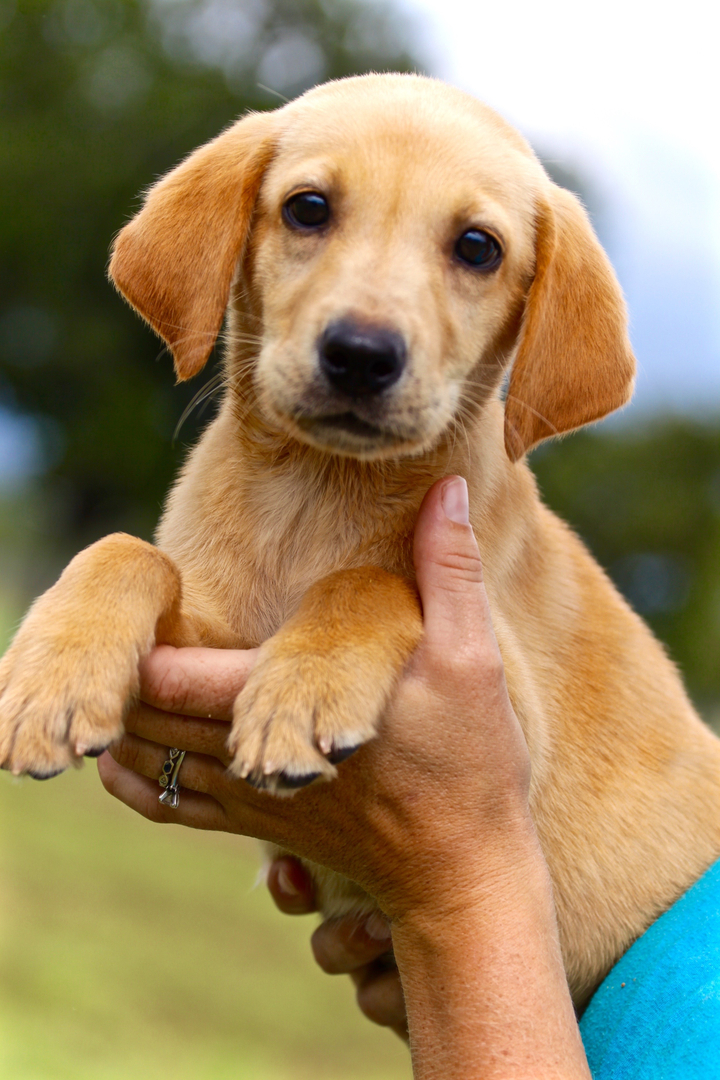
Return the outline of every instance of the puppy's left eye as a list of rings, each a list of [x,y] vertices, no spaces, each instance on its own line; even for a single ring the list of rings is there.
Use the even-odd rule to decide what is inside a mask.
[[[502,250],[497,240],[485,231],[478,229],[471,229],[464,233],[457,241],[455,247],[455,254],[462,261],[469,265],[485,271],[494,270],[500,263],[502,259]]]
[[[328,222],[330,211],[328,202],[325,197],[316,192],[308,192],[302,192],[291,197],[283,206],[283,215],[285,219],[291,226],[307,229],[319,228]]]

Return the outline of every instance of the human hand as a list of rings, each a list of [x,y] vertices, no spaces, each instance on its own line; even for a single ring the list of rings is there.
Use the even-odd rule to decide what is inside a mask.
[[[250,653],[159,647],[142,668],[144,701],[129,715],[126,736],[98,761],[104,785],[117,797],[152,820],[251,834],[346,875],[376,897],[388,917],[397,918],[414,911],[432,911],[434,919],[455,908],[462,893],[470,901],[508,861],[507,844],[528,831],[529,761],[525,741],[507,695],[501,658],[492,629],[476,542],[469,526],[464,481],[447,479],[433,486],[421,506],[415,537],[417,576],[424,612],[425,636],[382,724],[380,738],[362,748],[340,767],[338,779],[329,784],[316,784],[285,800],[254,790],[228,775],[225,742],[232,701],[247,676],[254,655]],[[178,811],[159,804],[157,781],[169,745],[189,750],[181,772],[182,794]]]

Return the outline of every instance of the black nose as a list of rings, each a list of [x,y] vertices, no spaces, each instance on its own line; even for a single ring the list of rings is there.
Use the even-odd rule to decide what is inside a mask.
[[[321,336],[319,344],[319,359],[321,368],[334,389],[353,397],[365,396],[382,393],[400,379],[405,363],[405,344],[401,335],[391,330],[358,325],[349,320],[341,320],[329,325]]]

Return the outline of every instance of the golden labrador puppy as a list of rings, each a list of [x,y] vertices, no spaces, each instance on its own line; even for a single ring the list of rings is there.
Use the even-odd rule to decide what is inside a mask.
[[[551,182],[525,141],[488,108],[440,82],[415,76],[373,75],[323,85],[275,112],[246,116],[159,181],[115,244],[110,273],[118,289],[171,347],[181,381],[201,371],[226,316],[226,396],[170,495],[154,546],[125,535],[108,536],[76,557],[55,586],[35,603],[0,666],[0,762],[15,773],[52,774],[120,736],[125,709],[138,688],[138,661],[157,643],[263,648],[236,705],[230,741],[236,775],[276,792],[335,775],[337,762],[375,734],[377,719],[421,633],[420,607],[412,583],[411,536],[420,500],[433,481],[446,473],[464,474],[511,698],[525,732],[533,763],[532,810],[553,880],[566,967],[575,1002],[582,1003],[627,946],[720,855],[720,745],[695,715],[670,660],[570,530],[542,505],[523,455],[539,441],[602,417],[630,397],[634,368],[620,288],[578,200]],[[370,908],[373,901],[349,883],[317,870],[325,914]],[[507,371],[510,380],[503,408],[498,390]]]

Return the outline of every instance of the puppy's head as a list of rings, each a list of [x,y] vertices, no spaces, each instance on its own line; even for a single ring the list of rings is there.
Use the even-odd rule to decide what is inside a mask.
[[[497,390],[507,365],[512,363],[506,406],[506,448],[513,461],[541,439],[601,417],[629,399],[634,369],[621,293],[578,200],[552,184],[523,139],[490,110],[459,91],[421,77],[385,75],[350,79],[321,86],[274,113],[249,115],[192,156],[152,189],[140,214],[118,235],[109,271],[116,285],[173,349],[179,379],[189,378],[204,366],[230,302],[230,364],[251,372],[254,398],[266,420],[300,440],[331,451],[368,459],[418,453],[436,444],[453,423],[478,410]]]

